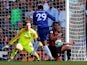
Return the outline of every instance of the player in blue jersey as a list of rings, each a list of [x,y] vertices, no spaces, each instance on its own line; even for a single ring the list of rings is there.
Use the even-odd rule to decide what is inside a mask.
[[[49,32],[48,19],[49,18],[51,18],[54,22],[55,20],[56,19],[45,11],[43,9],[43,5],[39,4],[41,5],[38,5],[38,10],[34,12],[33,17],[33,24],[36,25],[37,25],[37,29],[39,29],[37,31],[40,38],[40,41],[43,43],[44,47],[43,45],[43,50],[46,51],[47,54],[50,58],[50,60],[54,60],[53,59],[52,55],[47,45],[47,36]]]

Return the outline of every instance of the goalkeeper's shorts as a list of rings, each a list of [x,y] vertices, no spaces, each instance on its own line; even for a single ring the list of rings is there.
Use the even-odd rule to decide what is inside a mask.
[[[16,48],[22,51],[23,50],[24,50],[31,54],[34,50],[32,43],[30,43],[30,44],[25,46],[19,43],[16,45]],[[17,47],[17,45],[18,45],[18,46]]]

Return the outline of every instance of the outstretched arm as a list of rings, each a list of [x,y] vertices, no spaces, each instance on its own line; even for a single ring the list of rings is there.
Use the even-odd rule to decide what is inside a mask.
[[[56,21],[55,18],[56,17],[54,17],[48,13],[46,12],[48,17],[54,21]]]
[[[36,31],[33,29],[31,29],[32,32],[34,36],[34,39],[37,40],[38,39],[38,35]]]
[[[27,29],[24,28],[20,30],[16,36],[9,41],[9,45],[11,45],[20,37],[21,33],[25,31]]]

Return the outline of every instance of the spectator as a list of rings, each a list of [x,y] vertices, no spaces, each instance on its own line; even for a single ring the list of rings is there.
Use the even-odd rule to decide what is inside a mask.
[[[9,2],[10,1],[6,0],[6,9],[9,9],[10,8],[9,3]]]
[[[17,0],[9,0],[15,2]]]
[[[6,17],[0,26],[1,26],[4,32],[3,33],[8,37],[8,41],[13,37],[13,33],[17,31],[13,30],[12,31],[12,26],[9,20],[9,17]]]
[[[34,7],[34,11],[37,11],[38,10],[38,6],[37,5]]]
[[[44,9],[42,10],[48,11],[49,10],[49,6],[47,0],[42,0],[43,7]]]
[[[9,11],[6,7],[6,1],[2,1],[0,4],[1,5],[0,8],[0,19],[3,19],[8,16],[7,15],[10,15],[8,14],[9,12]]]
[[[62,9],[59,14],[59,17],[58,17],[61,27],[67,28],[66,27],[66,12],[64,6],[61,6],[61,10]]]
[[[23,23],[22,22],[18,22],[18,25],[19,31],[22,27],[23,29]]]
[[[58,11],[55,7],[54,9],[53,2],[49,2],[49,10],[47,11],[50,15],[54,16],[56,21],[58,22]],[[53,21],[49,18],[48,20],[48,24],[50,27],[50,29],[52,25],[54,21]]]
[[[3,8],[8,9],[9,9],[9,5],[8,1],[2,1],[2,4]]]
[[[15,2],[13,3],[14,7],[11,11],[11,17],[10,15],[11,19],[12,29],[15,30],[19,29],[18,28],[18,26],[16,26],[18,22],[22,22],[22,13],[21,9],[18,8],[18,3]]]
[[[21,3],[26,3],[26,0],[20,0]]]
[[[0,29],[0,49],[1,51],[3,47],[7,44],[8,40],[8,39],[3,33],[3,31],[1,27]]]
[[[18,25],[18,30],[15,31],[17,32],[18,34],[19,30],[23,28],[23,23],[22,22],[18,22],[17,27]]]
[[[61,36],[64,40],[65,41],[66,29],[63,27],[61,27],[61,34],[62,32]]]
[[[28,6],[28,9],[25,13],[25,19],[28,20],[32,20],[33,18],[33,14],[34,12],[31,6]]]

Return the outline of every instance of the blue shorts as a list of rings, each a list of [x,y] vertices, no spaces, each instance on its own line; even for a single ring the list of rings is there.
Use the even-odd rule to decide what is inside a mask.
[[[38,34],[40,38],[40,42],[41,40],[42,42],[46,40],[47,40],[49,31],[49,27],[45,28],[39,28],[38,30]]]

